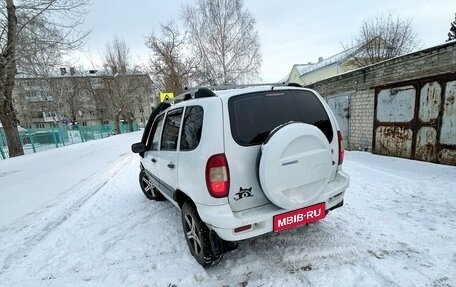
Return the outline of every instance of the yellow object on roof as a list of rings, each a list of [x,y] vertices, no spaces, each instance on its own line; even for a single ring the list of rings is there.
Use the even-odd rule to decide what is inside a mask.
[[[164,102],[164,101],[173,99],[174,98],[174,94],[171,92],[160,92],[160,102]]]

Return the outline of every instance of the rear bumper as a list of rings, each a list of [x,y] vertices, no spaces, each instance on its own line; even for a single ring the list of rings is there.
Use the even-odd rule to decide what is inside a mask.
[[[263,234],[268,233],[273,231],[273,217],[277,215],[288,211],[280,208],[272,204],[269,204],[259,207],[239,212],[233,213],[229,204],[214,206],[203,205],[196,203],[196,206],[201,219],[223,239],[229,241],[236,241],[254,237]],[[320,196],[310,205],[325,202],[325,206],[326,210],[332,210],[343,205],[345,191],[349,185],[349,175],[339,170],[335,180],[329,183]],[[234,229],[238,227],[244,226],[249,224],[253,226],[249,229],[235,234]]]

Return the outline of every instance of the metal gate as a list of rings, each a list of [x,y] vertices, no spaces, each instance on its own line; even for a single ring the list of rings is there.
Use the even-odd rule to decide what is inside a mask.
[[[350,147],[349,142],[349,128],[350,106],[350,93],[346,94],[334,96],[329,96],[325,98],[327,102],[335,116],[337,121],[345,143],[345,147],[348,149]]]
[[[385,86],[377,87],[375,91],[375,115],[373,139],[373,152],[379,154],[453,165],[456,165],[456,74],[450,74]]]

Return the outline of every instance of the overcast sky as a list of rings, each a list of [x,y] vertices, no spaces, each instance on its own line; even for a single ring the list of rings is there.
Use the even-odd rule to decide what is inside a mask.
[[[451,21],[455,20],[456,0],[393,0],[373,1],[363,0],[327,1],[283,0],[279,1],[245,0],[245,5],[256,18],[261,45],[263,62],[260,75],[263,82],[279,81],[290,72],[293,64],[316,62],[319,56],[325,58],[342,51],[342,43],[346,44],[356,35],[363,21],[371,16],[384,15],[390,12],[399,16],[412,18],[414,27],[424,48],[437,45],[445,42]],[[131,0],[127,1],[113,0],[94,0],[85,19],[84,29],[92,29],[85,51],[77,56],[77,64],[87,66],[99,63],[99,55],[107,41],[111,41],[115,35],[124,39],[130,48],[132,55],[137,63],[147,58],[148,50],[144,45],[145,37],[154,30],[159,31],[159,24],[174,20],[180,22],[182,4],[196,1],[168,0]]]

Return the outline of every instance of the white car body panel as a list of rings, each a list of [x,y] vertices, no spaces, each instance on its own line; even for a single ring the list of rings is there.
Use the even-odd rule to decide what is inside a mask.
[[[207,205],[219,205],[227,203],[227,198],[215,198],[211,197],[207,189],[205,175],[206,164],[209,157],[213,155],[222,153],[224,152],[223,135],[222,131],[223,123],[220,113],[222,104],[219,98],[214,97],[212,98],[205,98],[188,101],[187,106],[200,106],[204,108],[203,121],[203,126],[200,143],[196,149],[192,151],[180,151],[177,165],[178,175],[177,189],[185,193],[196,203]]]

